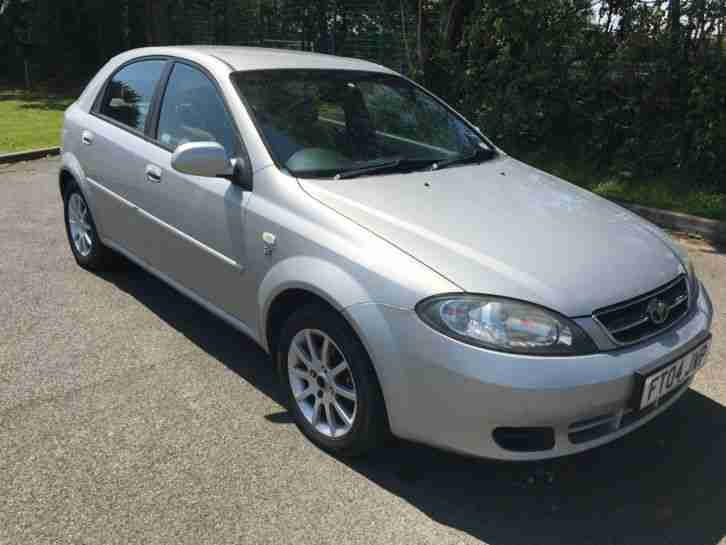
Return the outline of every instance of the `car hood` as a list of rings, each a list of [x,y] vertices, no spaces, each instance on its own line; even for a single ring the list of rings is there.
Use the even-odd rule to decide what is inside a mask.
[[[345,180],[299,180],[303,189],[320,201],[387,240],[447,278],[465,291],[510,297],[534,302],[572,317],[591,315],[593,310],[632,298],[662,285],[685,270],[670,239],[654,226],[628,211],[587,191],[506,156],[482,164],[453,167],[437,171],[375,176]]]

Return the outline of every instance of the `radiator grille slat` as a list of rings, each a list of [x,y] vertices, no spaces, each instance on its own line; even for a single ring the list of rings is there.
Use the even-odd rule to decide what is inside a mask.
[[[613,340],[620,344],[631,344],[648,338],[668,329],[686,315],[689,307],[689,297],[688,281],[686,275],[681,275],[673,281],[647,294],[629,301],[596,311],[593,315],[594,319],[606,329]],[[657,300],[663,302],[668,309],[667,317],[662,323],[656,324],[648,310],[650,305]]]

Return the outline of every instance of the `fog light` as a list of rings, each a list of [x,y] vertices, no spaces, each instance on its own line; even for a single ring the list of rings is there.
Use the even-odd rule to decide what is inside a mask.
[[[519,452],[531,452],[549,450],[553,448],[555,443],[553,428],[547,427],[499,427],[494,430],[493,435],[495,441],[501,448],[512,451]]]

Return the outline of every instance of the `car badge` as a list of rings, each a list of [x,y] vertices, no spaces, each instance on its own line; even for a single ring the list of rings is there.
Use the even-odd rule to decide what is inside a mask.
[[[652,322],[657,325],[663,324],[668,318],[670,310],[667,304],[660,299],[654,299],[649,302],[646,311],[647,315]]]

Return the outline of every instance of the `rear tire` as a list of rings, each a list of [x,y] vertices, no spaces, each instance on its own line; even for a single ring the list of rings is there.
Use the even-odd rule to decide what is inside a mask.
[[[388,424],[382,392],[368,355],[355,333],[338,313],[322,305],[312,304],[302,308],[288,318],[279,337],[277,362],[289,409],[297,426],[306,437],[322,449],[340,456],[358,456],[380,447],[388,434]]]
[[[72,253],[78,265],[88,270],[99,271],[108,269],[117,264],[120,256],[101,242],[87,201],[76,183],[72,182],[68,184],[63,195],[64,207],[64,216],[67,236]]]

